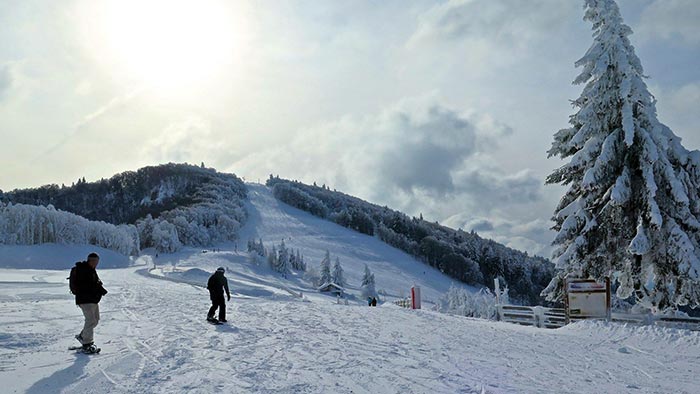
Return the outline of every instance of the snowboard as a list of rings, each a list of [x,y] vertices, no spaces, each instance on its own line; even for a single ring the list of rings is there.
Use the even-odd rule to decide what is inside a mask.
[[[69,350],[74,350],[78,352],[78,353],[89,354],[87,355],[94,354],[98,354],[101,352],[101,348],[96,348],[98,349],[94,352],[85,352],[82,347],[83,346],[72,346],[67,349]]]
[[[219,325],[224,324],[218,320],[219,319],[211,318],[207,318],[207,322],[214,325]]]

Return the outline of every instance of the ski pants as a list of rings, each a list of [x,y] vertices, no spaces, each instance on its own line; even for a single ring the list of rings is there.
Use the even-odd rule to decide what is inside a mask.
[[[85,321],[83,329],[80,335],[82,336],[84,344],[94,343],[94,329],[98,324],[100,318],[99,309],[99,305],[96,303],[89,303],[87,304],[81,304],[77,305],[81,308],[85,318]]]
[[[219,310],[218,320],[226,320],[226,304],[225,299],[223,294],[221,295],[211,296],[212,305],[208,313],[208,318],[213,318],[218,307]]]

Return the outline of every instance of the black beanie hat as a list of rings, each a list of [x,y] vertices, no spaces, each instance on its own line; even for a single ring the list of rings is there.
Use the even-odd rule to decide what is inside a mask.
[[[88,255],[88,260],[95,258],[98,259],[100,258],[98,254],[93,252]]]

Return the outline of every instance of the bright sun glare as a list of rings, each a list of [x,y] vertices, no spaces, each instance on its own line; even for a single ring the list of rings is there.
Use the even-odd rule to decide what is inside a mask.
[[[115,0],[100,4],[100,8],[90,15],[93,34],[97,33],[100,56],[107,56],[111,67],[120,72],[126,71],[130,76],[150,86],[163,87],[181,87],[206,80],[230,65],[234,59],[238,34],[241,30],[240,21],[235,21],[230,10],[221,3],[213,0]]]

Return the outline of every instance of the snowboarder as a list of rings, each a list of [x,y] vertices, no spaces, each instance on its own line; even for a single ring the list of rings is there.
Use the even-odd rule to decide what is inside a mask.
[[[229,302],[230,300],[230,295],[227,278],[224,276],[225,268],[219,267],[213,275],[208,280],[207,288],[210,293],[210,297],[212,304],[207,316],[207,320],[211,322],[227,322],[226,317],[226,303],[224,297],[224,289]],[[219,310],[218,321],[214,318],[214,314],[218,308]]]
[[[377,305],[377,299],[374,297],[372,297],[371,304],[371,306],[376,307]]]
[[[367,297],[368,306],[370,306],[371,308],[372,304],[372,297],[370,296]]]
[[[88,353],[97,353],[101,350],[94,343],[94,329],[98,324],[100,318],[99,309],[99,303],[102,297],[107,294],[97,273],[96,268],[99,263],[99,255],[96,253],[89,253],[87,261],[77,262],[71,270],[69,281],[70,290],[75,296],[76,305],[82,310],[85,320],[83,329],[75,338],[81,343],[83,352]]]

